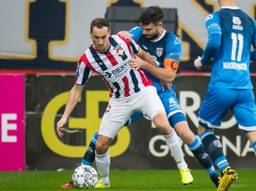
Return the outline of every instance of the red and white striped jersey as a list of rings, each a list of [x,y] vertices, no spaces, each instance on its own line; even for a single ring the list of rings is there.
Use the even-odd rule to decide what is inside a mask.
[[[88,79],[89,79],[93,72],[98,73],[103,79],[106,83],[110,91],[110,96],[115,96],[115,98],[127,97],[139,91],[143,88],[152,84],[150,79],[146,76],[142,70],[136,70],[130,67],[130,63],[134,57],[134,53],[137,54],[140,48],[134,41],[129,41],[123,38],[118,35],[113,35],[109,38],[111,46],[108,51],[104,53],[100,53],[92,46],[89,47],[80,58],[77,69],[77,78],[76,83],[79,85],[84,85]]]

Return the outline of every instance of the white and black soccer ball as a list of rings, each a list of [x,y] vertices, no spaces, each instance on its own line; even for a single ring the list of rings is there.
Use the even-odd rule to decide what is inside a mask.
[[[95,186],[98,181],[98,176],[97,172],[92,166],[86,165],[84,166],[80,165],[75,169],[73,174],[72,176],[72,180],[75,186],[81,188],[94,188]]]

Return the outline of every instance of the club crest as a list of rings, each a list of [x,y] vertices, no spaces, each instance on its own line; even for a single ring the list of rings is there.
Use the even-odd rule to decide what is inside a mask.
[[[163,48],[156,48],[156,53],[157,57],[161,57],[163,54],[163,50],[164,52]]]
[[[124,54],[124,49],[121,47],[120,47],[116,49],[116,52],[118,56],[122,57]]]

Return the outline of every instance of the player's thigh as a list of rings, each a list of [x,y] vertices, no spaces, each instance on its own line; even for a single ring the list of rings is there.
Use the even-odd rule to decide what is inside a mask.
[[[138,104],[133,104],[135,105],[134,109],[137,110],[141,111],[144,114],[150,119],[151,119],[155,118],[153,117],[160,113],[165,113],[165,110],[161,101],[158,95],[155,87],[149,86],[150,87],[146,87],[144,90],[140,95],[136,97]]]
[[[241,90],[240,92],[239,90],[238,97],[239,97],[233,109],[233,113],[239,126],[239,128],[244,130],[249,131],[256,130],[256,113],[255,98],[252,90]]]
[[[130,108],[130,107],[124,99],[120,100],[110,100],[109,104],[103,116],[100,126],[99,131],[99,135],[103,135],[112,139],[114,139],[114,138],[119,130],[127,121],[132,112],[132,108]]]
[[[166,112],[170,125],[173,127],[177,124],[181,122],[182,122],[186,121],[186,117],[185,114],[180,107],[178,100],[175,93],[169,92],[159,92],[158,94],[162,102]]]
[[[207,126],[209,127],[220,126],[222,118],[223,118],[226,113],[232,106],[236,97],[236,95],[234,91],[229,89],[217,88],[209,88],[207,91],[206,95],[201,105],[198,116],[199,120],[201,126]]]

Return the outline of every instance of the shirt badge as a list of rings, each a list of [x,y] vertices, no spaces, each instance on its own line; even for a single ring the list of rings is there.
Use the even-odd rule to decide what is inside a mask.
[[[163,55],[163,50],[164,52],[163,48],[156,48],[156,54],[159,58],[160,57]]]

